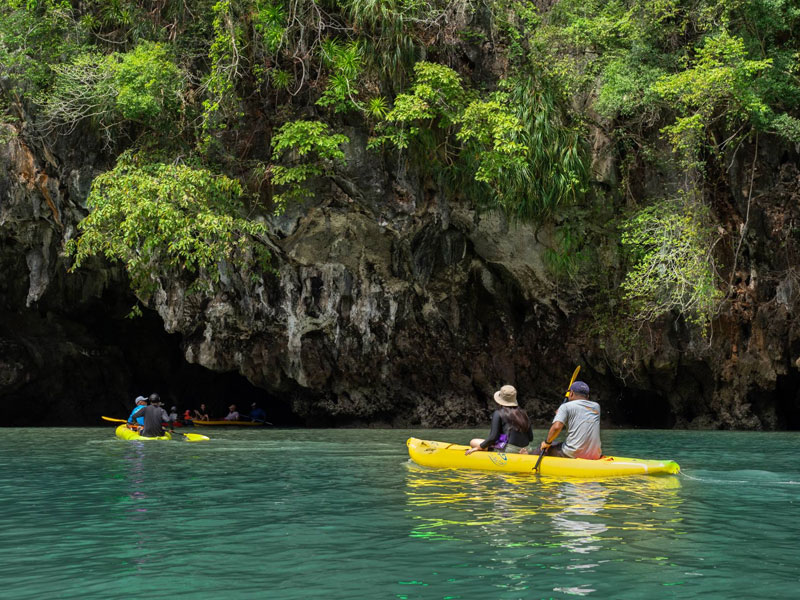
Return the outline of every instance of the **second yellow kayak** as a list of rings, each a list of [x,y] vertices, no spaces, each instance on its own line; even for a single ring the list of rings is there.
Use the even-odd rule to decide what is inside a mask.
[[[172,440],[171,436],[169,432],[165,431],[163,436],[153,437],[145,437],[141,435],[136,431],[129,429],[125,423],[116,427],[116,436],[122,439],[129,440],[140,440],[144,441],[157,440]]]

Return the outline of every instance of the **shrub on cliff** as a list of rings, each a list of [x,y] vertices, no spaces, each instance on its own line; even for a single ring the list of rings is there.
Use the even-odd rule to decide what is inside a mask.
[[[256,267],[255,276],[268,269],[269,251],[259,238],[267,232],[264,224],[244,217],[243,190],[237,181],[202,168],[150,160],[145,157],[124,153],[115,168],[95,178],[88,201],[91,212],[79,225],[81,235],[68,243],[67,250],[75,259],[72,270],[78,269],[89,256],[99,255],[123,263],[139,296],[146,297],[158,287],[158,278],[163,275],[184,273],[193,277],[195,290],[206,287],[220,281],[220,271],[225,263],[246,269]]]
[[[119,126],[126,122],[135,123],[152,131],[159,131],[175,119],[180,108],[184,77],[162,45],[149,42],[143,42],[129,52],[104,55],[95,52],[80,54],[67,64],[53,66],[55,80],[51,89],[41,97],[45,117],[42,125],[45,130],[71,131],[82,121],[89,120],[110,140],[119,133]]]
[[[707,207],[697,200],[687,196],[658,200],[635,213],[624,225],[621,241],[632,262],[621,286],[624,296],[631,304],[633,316],[644,321],[653,321],[671,313],[682,315],[690,323],[705,326],[714,315],[722,298],[712,252],[715,242],[714,232]]]

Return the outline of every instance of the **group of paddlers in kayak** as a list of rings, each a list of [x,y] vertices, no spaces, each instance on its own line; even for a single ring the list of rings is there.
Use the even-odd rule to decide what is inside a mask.
[[[144,437],[161,437],[164,433],[164,425],[172,430],[176,424],[181,425],[197,420],[209,421],[209,416],[205,404],[201,404],[199,409],[195,409],[192,414],[187,408],[181,420],[178,415],[176,406],[172,406],[169,413],[164,409],[164,405],[157,393],[153,393],[148,397],[138,396],[135,401],[135,406],[128,418],[127,423],[129,428],[136,431]],[[250,415],[243,415],[238,412],[235,404],[229,405],[229,413],[222,420],[237,421],[245,419],[249,421],[263,421],[267,414],[253,402]]]
[[[584,381],[574,381],[569,388],[565,402],[558,409],[546,437],[538,449],[546,455],[570,458],[599,459],[602,455],[600,435],[600,405],[589,399],[590,388]],[[513,453],[529,454],[533,436],[532,424],[526,412],[518,405],[516,389],[510,385],[504,385],[494,395],[494,401],[500,406],[492,413],[490,433],[485,439],[475,438],[470,441],[470,448],[464,452],[468,455],[478,451],[495,451]],[[566,428],[566,438],[561,442],[555,442],[561,431]]]

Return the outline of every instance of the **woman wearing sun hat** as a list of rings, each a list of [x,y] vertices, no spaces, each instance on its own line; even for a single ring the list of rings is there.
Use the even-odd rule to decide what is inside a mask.
[[[494,395],[494,400],[500,406],[492,413],[490,433],[486,439],[475,438],[470,441],[470,448],[464,453],[468,455],[476,451],[484,450],[528,454],[527,447],[533,439],[532,425],[526,412],[518,406],[516,389],[510,385],[504,385]]]

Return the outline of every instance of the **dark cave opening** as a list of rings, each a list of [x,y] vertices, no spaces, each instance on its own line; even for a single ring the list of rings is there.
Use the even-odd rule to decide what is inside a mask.
[[[136,396],[158,392],[167,407],[176,406],[180,416],[187,409],[196,409],[204,402],[212,419],[221,419],[227,414],[229,405],[235,405],[240,413],[248,414],[254,402],[267,412],[266,420],[277,426],[294,426],[302,424],[292,412],[289,403],[270,393],[253,385],[243,376],[235,372],[215,372],[199,365],[187,362],[182,352],[180,334],[167,333],[159,316],[153,311],[143,310],[141,316],[130,319],[96,312],[97,318],[85,316],[84,323],[102,343],[119,347],[127,369],[127,394],[124,405],[118,410],[131,411]]]
[[[774,412],[776,419],[775,428],[781,430],[800,430],[800,373],[792,367],[787,374],[777,376],[775,390],[771,392],[765,392],[760,399],[760,403],[753,403],[757,414],[765,410],[758,405],[762,404],[767,407],[772,405],[776,408]]]
[[[626,387],[621,389],[615,401],[610,403],[610,410],[605,410],[606,415],[616,426],[638,428],[663,429],[673,428],[677,421],[667,398],[652,390],[643,390]]]
[[[0,350],[9,355],[4,360],[24,365],[27,375],[12,387],[8,387],[0,404],[0,423],[5,426],[79,426],[104,424],[100,417],[126,418],[133,408],[135,396],[158,393],[168,409],[175,405],[182,416],[184,409],[194,409],[204,402],[212,419],[225,417],[229,405],[235,404],[240,413],[249,414],[253,402],[265,410],[267,420],[276,426],[300,426],[303,421],[291,411],[291,404],[280,395],[268,392],[253,385],[243,376],[234,372],[215,372],[185,360],[181,347],[181,335],[167,333],[160,318],[153,310],[143,310],[140,317],[126,318],[136,300],[123,288],[108,288],[101,297],[83,301],[66,309],[58,302],[50,301],[20,312],[4,313],[0,327]]]

